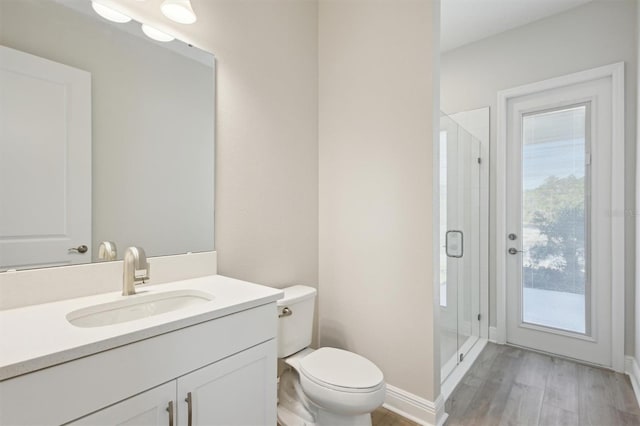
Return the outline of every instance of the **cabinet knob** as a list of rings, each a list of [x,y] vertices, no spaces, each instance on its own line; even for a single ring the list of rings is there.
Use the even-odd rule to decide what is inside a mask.
[[[284,307],[282,311],[279,315],[279,317],[284,317],[291,316],[293,313],[291,309],[287,307]]]

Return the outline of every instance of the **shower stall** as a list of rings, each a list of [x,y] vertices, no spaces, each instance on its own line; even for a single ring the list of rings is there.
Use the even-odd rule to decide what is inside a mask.
[[[439,183],[440,227],[439,231],[440,251],[440,323],[441,377],[444,384],[460,365],[481,336],[481,275],[485,269],[481,267],[483,245],[481,242],[486,233],[486,224],[481,223],[486,217],[481,210],[486,204],[481,203],[481,198],[487,191],[483,191],[482,160],[482,141],[463,128],[448,115],[442,113],[440,124],[439,157]]]

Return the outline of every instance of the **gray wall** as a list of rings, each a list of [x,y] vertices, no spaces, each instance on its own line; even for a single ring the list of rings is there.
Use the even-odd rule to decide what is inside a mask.
[[[636,2],[632,0],[597,0],[582,6],[568,11],[445,53],[441,57],[441,101],[443,112],[452,113],[487,106],[491,106],[491,207],[495,207],[495,187],[496,100],[498,91],[521,85],[617,62],[624,61],[626,65],[626,170],[626,210],[633,209],[635,204],[635,167],[637,56],[636,37]],[[630,213],[626,220],[627,231],[625,245],[627,255],[625,275],[626,287],[626,323],[625,354],[634,353],[634,280],[635,258],[634,236],[635,221]],[[491,325],[495,326],[496,315],[495,284],[495,253],[490,261],[490,309]],[[491,232],[490,246],[495,247],[495,232]],[[495,231],[495,221],[492,213],[490,227]]]

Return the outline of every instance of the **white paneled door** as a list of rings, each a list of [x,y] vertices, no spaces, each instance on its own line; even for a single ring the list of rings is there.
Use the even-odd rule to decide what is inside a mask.
[[[0,270],[86,263],[91,261],[91,75],[87,72],[0,45]]]
[[[510,343],[606,366],[612,367],[612,284],[611,280],[612,224],[612,160],[613,110],[611,77],[603,77],[514,97],[506,102],[506,224],[505,247],[506,287],[506,340]]]

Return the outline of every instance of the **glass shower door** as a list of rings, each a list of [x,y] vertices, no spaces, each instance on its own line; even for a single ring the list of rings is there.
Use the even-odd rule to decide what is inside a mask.
[[[479,335],[480,289],[480,264],[479,260],[480,238],[480,166],[478,160],[480,156],[480,142],[445,114],[441,116],[440,148],[440,296],[441,376],[443,381],[452,373],[478,339]]]

